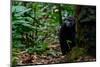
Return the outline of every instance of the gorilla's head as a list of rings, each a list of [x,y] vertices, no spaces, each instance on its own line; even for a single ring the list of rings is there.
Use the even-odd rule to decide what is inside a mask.
[[[65,23],[67,27],[72,27],[75,23],[75,18],[72,16],[70,16],[64,19],[64,23]]]

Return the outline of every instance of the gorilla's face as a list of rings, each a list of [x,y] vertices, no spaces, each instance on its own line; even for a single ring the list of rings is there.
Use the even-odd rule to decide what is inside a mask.
[[[66,19],[64,19],[64,23],[65,23],[67,27],[72,27],[75,23],[75,18],[73,17],[69,17]]]

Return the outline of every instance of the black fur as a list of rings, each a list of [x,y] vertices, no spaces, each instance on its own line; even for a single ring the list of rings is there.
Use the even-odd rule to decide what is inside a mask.
[[[64,19],[64,21],[62,25],[61,26],[59,33],[59,39],[62,53],[64,55],[68,52],[69,52],[71,48],[75,46],[75,31],[76,33],[75,28],[75,18],[73,17],[69,17],[66,19]],[[69,41],[67,40],[71,41],[70,46],[69,45],[67,41]]]

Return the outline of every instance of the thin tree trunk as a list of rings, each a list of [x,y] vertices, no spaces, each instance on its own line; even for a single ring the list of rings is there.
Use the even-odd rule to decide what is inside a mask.
[[[62,14],[61,9],[62,11],[61,6],[61,4],[58,5],[59,13],[59,20],[60,26],[63,22],[62,21]]]

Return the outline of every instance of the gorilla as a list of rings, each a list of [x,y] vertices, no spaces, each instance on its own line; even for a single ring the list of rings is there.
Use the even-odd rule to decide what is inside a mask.
[[[69,52],[75,45],[75,39],[76,41],[75,36],[76,38],[75,34],[76,30],[75,32],[75,18],[71,16],[67,17],[65,20],[64,18],[62,25],[61,23],[61,27],[59,31],[59,37],[60,45],[62,53],[62,55],[66,55],[68,51]]]

